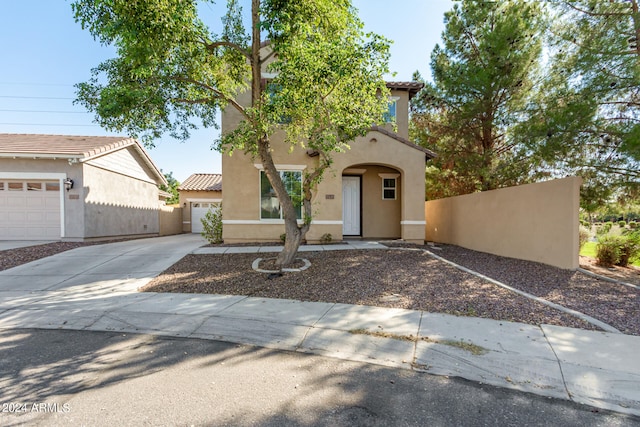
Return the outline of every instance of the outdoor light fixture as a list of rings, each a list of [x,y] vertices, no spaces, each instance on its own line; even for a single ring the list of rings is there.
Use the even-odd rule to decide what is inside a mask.
[[[73,188],[74,184],[74,182],[72,179],[68,178],[66,178],[63,182],[64,186],[66,190],[67,191],[68,191]]]

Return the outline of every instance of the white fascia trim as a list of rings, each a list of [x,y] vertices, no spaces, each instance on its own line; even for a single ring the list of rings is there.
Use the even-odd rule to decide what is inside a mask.
[[[280,164],[275,164],[276,169],[279,171],[301,171],[307,168],[307,165],[302,165]],[[254,167],[259,170],[264,170],[264,166],[260,163],[256,163],[255,162]]]
[[[401,176],[400,175],[399,173],[378,173],[379,177],[383,179],[396,179]]]
[[[400,224],[403,225],[426,225],[426,221],[415,221],[407,220],[405,221],[401,221]]]
[[[261,75],[262,78],[267,79],[272,79],[278,76],[278,73],[270,72],[262,72]]]
[[[78,160],[82,159],[82,155],[56,154],[22,153],[0,153],[0,158],[8,158],[15,159],[19,158],[24,159],[50,159],[54,160],[61,159],[73,159]]]
[[[222,223],[232,225],[282,225],[285,223],[283,219],[272,219],[270,220],[223,220]],[[343,221],[323,220],[312,220],[312,224],[323,225],[343,225]],[[301,220],[297,220],[298,224],[302,224],[304,222]]]
[[[264,224],[264,222],[257,220],[222,220],[223,225],[224,224],[233,225],[255,225]],[[284,224],[284,221],[281,222]]]
[[[200,198],[188,198],[184,199],[188,202],[192,202],[209,203],[218,203],[222,202],[223,199],[217,198],[212,199]]]
[[[32,172],[0,172],[0,178],[5,179],[32,179],[55,180],[61,180],[66,179],[67,176],[66,173],[54,173]]]

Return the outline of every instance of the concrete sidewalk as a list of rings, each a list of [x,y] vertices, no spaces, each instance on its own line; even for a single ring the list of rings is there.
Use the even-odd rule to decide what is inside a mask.
[[[640,337],[544,325],[540,327],[530,325],[409,310],[221,295],[138,293],[137,289],[188,253],[220,248],[199,248],[205,242],[198,236],[182,235],[79,248],[8,270],[0,272],[0,328],[31,328],[117,331],[218,340],[314,354],[427,372],[438,375],[456,376],[493,385],[564,399],[625,413],[640,415],[640,365],[636,362],[640,349]],[[376,246],[368,242],[349,243],[353,248],[359,244]],[[328,245],[329,250],[343,245]],[[266,251],[264,247],[253,251]]]

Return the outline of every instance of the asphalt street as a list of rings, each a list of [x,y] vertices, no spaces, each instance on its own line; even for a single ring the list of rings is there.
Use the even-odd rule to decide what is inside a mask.
[[[0,425],[71,426],[185,425],[204,426],[238,425],[279,426],[287,425],[310,426],[378,426],[401,425],[436,426],[640,426],[640,418],[601,410],[567,401],[520,392],[455,378],[441,377],[413,371],[299,353],[207,340],[163,337],[125,333],[57,330],[16,329],[0,331]]]

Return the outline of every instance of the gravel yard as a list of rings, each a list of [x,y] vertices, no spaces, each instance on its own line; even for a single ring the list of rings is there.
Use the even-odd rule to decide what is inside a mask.
[[[390,249],[371,251],[334,251],[301,253],[313,263],[308,270],[269,280],[265,274],[252,271],[251,264],[258,257],[267,258],[275,254],[188,255],[147,285],[143,291],[230,294],[404,308],[538,324],[551,324],[595,330],[593,325],[461,271],[433,258],[424,252]],[[563,270],[541,264],[496,256],[447,245],[438,245],[439,250],[424,246],[433,253],[524,291],[596,318],[628,334],[640,335],[640,290],[596,279],[582,273]],[[0,271],[28,262],[81,246],[105,243],[101,242],[80,243],[58,242],[49,244],[4,251],[0,251]],[[585,258],[583,267],[635,284],[640,284],[640,269],[601,269]]]
[[[390,249],[371,251],[341,251],[311,252],[302,254],[313,264],[307,271],[286,274],[282,277],[270,280],[266,276],[251,269],[251,263],[262,254],[204,255],[188,255],[145,287],[143,291],[230,294],[315,301],[334,302],[404,308],[538,324],[550,324],[588,329],[597,328],[576,318],[463,272],[433,258],[424,252]],[[553,296],[556,303],[571,302],[585,292],[585,301],[573,309],[588,308],[589,314],[631,334],[640,335],[638,320],[638,291],[619,285],[612,285],[575,272],[568,272],[534,263],[523,264],[513,259],[498,257],[494,270],[483,269],[485,274],[512,285],[528,283],[538,286],[542,297]],[[456,250],[459,257],[470,259],[477,258],[479,264],[487,264],[480,253],[454,247],[438,251],[438,255],[454,257]],[[522,290],[532,293],[536,288],[522,285]],[[551,289],[544,293],[545,285]]]

